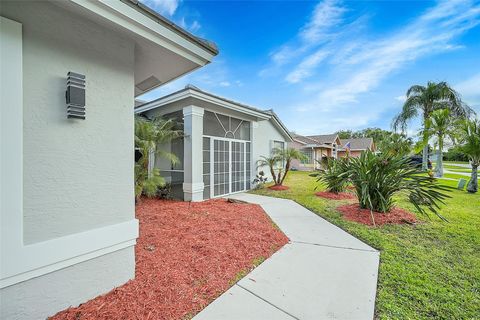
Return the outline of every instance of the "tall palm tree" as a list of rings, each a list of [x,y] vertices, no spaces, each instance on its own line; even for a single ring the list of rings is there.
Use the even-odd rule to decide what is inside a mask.
[[[434,171],[435,177],[443,177],[443,151],[444,143],[446,138],[450,138],[454,143],[455,139],[456,129],[454,119],[450,115],[450,110],[446,109],[439,109],[433,111],[430,118],[426,120],[426,129],[427,133],[422,134],[423,137],[433,137],[437,146],[437,158],[436,165]],[[424,140],[425,144],[429,142]]]
[[[461,149],[464,153],[468,155],[472,169],[471,178],[467,186],[467,191],[471,193],[476,193],[478,190],[478,168],[480,164],[480,122],[479,118],[474,120],[465,120],[462,126],[462,134],[460,140],[462,144]]]
[[[440,109],[446,109],[450,110],[450,115],[455,118],[465,118],[472,114],[473,110],[463,103],[458,93],[445,82],[428,82],[427,86],[417,85],[411,86],[407,91],[406,96],[407,98],[400,113],[394,119],[392,125],[395,130],[401,129],[402,131],[406,130],[408,122],[421,115],[423,128],[426,129],[427,121],[430,117],[433,111]],[[423,155],[422,168],[427,171],[428,151],[428,142],[423,149]],[[424,132],[427,136],[422,137],[424,141],[428,141],[428,131],[424,130]]]
[[[157,193],[158,187],[165,183],[164,179],[161,177],[158,169],[152,168],[151,155],[164,158],[172,162],[172,164],[176,164],[180,161],[176,155],[158,147],[163,144],[167,143],[177,138],[183,137],[183,130],[178,130],[176,121],[172,119],[165,119],[161,117],[156,117],[151,120],[140,116],[135,116],[135,149],[139,152],[141,156],[135,164],[135,192],[137,199],[143,194],[149,196],[153,196]]]

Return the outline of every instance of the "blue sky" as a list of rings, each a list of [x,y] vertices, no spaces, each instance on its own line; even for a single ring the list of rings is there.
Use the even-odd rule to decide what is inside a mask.
[[[416,1],[339,1],[335,0],[311,1],[217,1],[141,0],[146,4],[196,35],[214,41],[220,49],[220,53],[211,64],[149,93],[139,98],[150,100],[180,89],[190,83],[204,90],[263,109],[273,108],[290,130],[303,134],[327,133],[342,129],[356,130],[372,126],[389,129],[392,117],[400,110],[405,92],[411,84],[424,84],[428,81],[448,81],[472,107],[480,113],[480,0]],[[417,125],[414,121],[409,132],[414,135]]]

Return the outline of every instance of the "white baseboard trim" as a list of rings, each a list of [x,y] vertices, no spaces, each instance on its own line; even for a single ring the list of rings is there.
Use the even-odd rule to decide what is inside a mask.
[[[138,219],[133,219],[126,222],[90,230],[34,244],[8,248],[8,252],[3,252],[0,271],[0,289],[36,277],[113,252],[135,245],[138,234]]]

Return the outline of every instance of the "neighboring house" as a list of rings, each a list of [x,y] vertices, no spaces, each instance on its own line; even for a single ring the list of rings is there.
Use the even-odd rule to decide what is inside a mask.
[[[0,6],[0,271],[0,319],[44,319],[69,306],[75,306],[123,284],[135,276],[134,247],[138,233],[138,222],[135,218],[134,183],[134,100],[136,96],[209,63],[218,52],[214,46],[189,34],[135,1],[79,0],[49,1],[1,1]],[[67,118],[67,75],[71,71],[68,87],[71,118]]]
[[[269,176],[269,168],[256,168],[256,162],[263,156],[269,156],[273,148],[284,148],[292,139],[288,131],[272,110],[265,111],[223,98],[203,91],[193,86],[189,85],[183,89],[176,92],[140,106],[135,109],[136,113],[151,118],[158,116],[175,119],[183,125],[186,137],[163,146],[166,151],[172,152],[180,158],[181,163],[176,166],[172,166],[171,162],[162,158],[157,158],[154,165],[161,170],[161,174],[171,183],[178,196],[187,201],[200,201],[250,189],[257,172],[262,169]]]
[[[347,139],[340,139],[341,143],[341,147],[338,151],[338,157],[345,157],[347,154],[347,147],[349,150],[349,157],[359,157],[362,152],[368,150],[375,152],[376,148],[375,144],[372,138],[351,138]]]
[[[292,161],[292,168],[298,170],[313,170],[319,168],[320,166],[319,162],[323,159],[328,158],[338,158],[338,149],[341,143],[341,142],[337,134],[319,135],[305,136],[294,134],[293,136],[293,140],[289,145],[289,147],[297,149],[301,151],[307,156],[307,160],[301,161],[296,160]]]

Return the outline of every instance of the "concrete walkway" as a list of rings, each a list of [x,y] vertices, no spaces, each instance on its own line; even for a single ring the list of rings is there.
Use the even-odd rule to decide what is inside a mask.
[[[261,205],[265,211],[291,241],[194,317],[195,320],[211,320],[230,319],[234,320],[307,319],[373,319],[379,261],[379,252],[349,234],[293,201],[289,200],[242,193],[230,197]]]

